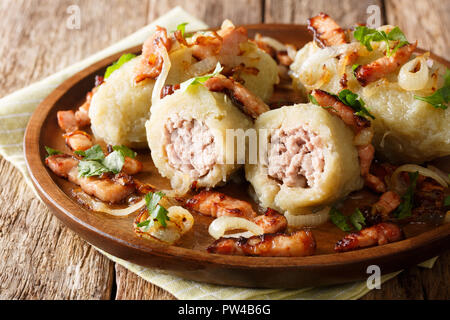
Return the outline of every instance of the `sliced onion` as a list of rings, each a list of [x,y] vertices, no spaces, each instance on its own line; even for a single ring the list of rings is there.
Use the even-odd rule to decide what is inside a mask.
[[[287,53],[288,55],[292,60],[293,62],[295,59],[297,54],[297,50],[295,46],[290,44],[286,44]]]
[[[145,206],[145,198],[136,203],[126,208],[120,209],[113,209],[111,208],[103,202],[94,199],[94,198],[82,191],[75,191],[75,196],[91,209],[93,211],[106,213],[114,216],[121,217],[128,216],[128,215],[137,211],[141,208]]]
[[[294,215],[288,212],[285,213],[285,216],[288,222],[288,225],[292,227],[315,227],[320,225],[324,223],[328,220],[329,216],[330,207],[325,207],[325,208],[317,212],[309,214],[301,215]]]
[[[191,77],[195,77],[207,74],[211,72],[216,66],[218,62],[218,57],[216,56],[210,56],[200,61],[195,63],[189,68],[188,73]]]
[[[269,37],[261,36],[261,34],[257,34],[255,37],[255,41],[264,43],[271,47],[277,51],[287,51],[287,47],[283,44],[277,40],[273,38]]]
[[[153,89],[152,96],[152,105],[156,105],[159,102],[164,85],[169,73],[171,67],[171,63],[169,55],[164,45],[162,49],[163,66],[161,72],[156,81]]]
[[[427,168],[418,165],[412,164],[407,164],[399,167],[395,170],[391,178],[391,186],[397,193],[402,194],[405,192],[405,185],[402,186],[399,180],[399,176],[401,172],[418,172],[420,175],[434,179],[437,182],[444,187],[448,187],[448,185],[444,179],[439,175],[435,172]]]
[[[263,234],[263,229],[255,223],[243,218],[237,217],[222,216],[214,220],[210,225],[208,231],[213,238],[218,239],[224,236],[225,232],[232,230],[246,230],[255,235],[259,235]]]
[[[427,168],[433,171],[441,177],[447,184],[448,185],[450,185],[450,179],[449,175],[438,168],[432,165],[428,165]]]
[[[429,69],[427,63],[427,55],[422,55],[408,62],[402,66],[399,72],[398,77],[398,84],[405,90],[420,90],[426,87],[426,86],[429,81]],[[420,65],[419,71],[413,72],[417,65]]]
[[[146,238],[168,244],[173,244],[177,241],[187,232],[192,229],[194,223],[194,219],[190,213],[190,212],[183,208],[178,206],[173,206],[168,208],[168,216],[170,220],[166,221],[166,227],[164,227],[156,221],[148,226],[138,227],[135,223],[136,232]]]

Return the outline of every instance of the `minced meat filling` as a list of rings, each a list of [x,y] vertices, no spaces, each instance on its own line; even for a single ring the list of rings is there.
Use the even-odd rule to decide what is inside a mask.
[[[324,171],[325,160],[320,137],[303,126],[297,128],[285,130],[281,128],[275,130],[271,136],[268,157],[268,172],[269,176],[281,182],[288,187],[300,187],[304,188],[311,187]]]
[[[170,118],[166,123],[164,129],[164,140],[169,163],[174,169],[188,174],[195,179],[197,179],[207,175],[216,163],[216,157],[214,137],[207,125],[195,119],[187,120],[176,115]]]

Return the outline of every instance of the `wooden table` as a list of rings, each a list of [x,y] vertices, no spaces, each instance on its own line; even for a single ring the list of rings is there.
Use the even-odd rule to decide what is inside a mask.
[[[372,4],[380,5],[381,22],[399,25],[410,40],[418,39],[421,47],[428,49],[450,60],[450,0],[347,0],[343,1],[307,0],[146,0],[60,0],[56,1],[32,0],[0,0],[0,97],[45,77],[104,48],[149,23],[175,6],[179,5],[211,26],[219,25],[223,19],[229,18],[237,24],[266,23],[305,23],[307,18],[322,11],[330,13],[342,26],[348,26],[357,21],[365,22],[367,18],[366,8]],[[104,257],[70,230],[63,226],[35,196],[16,169],[0,157],[0,299],[175,299],[172,295],[140,278]],[[381,290],[375,290],[366,295],[363,299],[450,299],[450,252],[441,256],[432,270],[415,267],[407,269],[394,279],[383,285]],[[81,28],[75,31],[65,27],[69,15],[66,10],[73,3],[81,8]]]

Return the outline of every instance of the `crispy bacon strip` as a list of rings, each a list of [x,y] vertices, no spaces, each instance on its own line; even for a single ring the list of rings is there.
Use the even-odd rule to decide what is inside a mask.
[[[141,63],[137,66],[136,71],[135,82],[138,83],[146,79],[156,79],[161,72],[163,64],[162,52],[165,50],[170,51],[172,44],[172,40],[168,37],[166,29],[161,27],[157,26],[154,34],[144,42],[142,53]]]
[[[397,70],[401,66],[408,61],[411,55],[417,47],[417,42],[413,44],[408,44],[404,46],[397,50],[397,52],[390,57],[385,56],[374,61],[366,65],[362,65],[355,69],[355,75],[360,84],[364,87],[370,83],[376,81]]]
[[[45,163],[54,173],[61,177],[66,178],[70,181],[80,186],[83,191],[90,195],[92,195],[103,201],[111,203],[120,203],[130,194],[135,191],[136,187],[131,177],[123,173],[120,173],[111,177],[107,175],[104,177],[78,177],[78,164],[79,160],[69,155],[63,155],[54,155],[46,158]]]
[[[322,13],[312,18],[308,19],[308,29],[312,32],[314,36],[314,40],[322,47],[333,46],[347,43],[346,42],[346,38],[344,30],[330,17],[326,13]]]
[[[255,119],[261,114],[265,112],[270,110],[269,106],[268,106],[257,96],[251,92],[241,84],[234,80],[223,77],[212,77],[205,82],[205,87],[214,92],[223,92],[229,96],[237,105],[241,107],[242,111],[246,114]]]
[[[316,246],[316,243],[312,232],[308,230],[302,230],[287,234],[266,234],[259,236],[255,236],[248,238],[221,238],[214,242],[207,250],[210,253],[214,253],[228,255],[255,256],[272,257],[294,257],[309,256],[314,254]]]
[[[391,223],[383,222],[378,224],[364,229],[356,233],[352,233],[346,236],[341,240],[336,243],[334,250],[337,252],[344,252],[377,245],[382,245],[393,242],[401,240],[403,237],[403,232],[398,225]]]
[[[256,214],[251,206],[248,202],[236,199],[219,192],[211,191],[205,191],[205,190],[186,201],[185,205],[187,209],[194,210],[204,215],[210,216],[215,218],[223,216],[232,216],[250,219],[256,217]]]
[[[57,116],[58,124],[61,129],[66,132],[70,132],[78,130],[80,128],[90,125],[90,119],[88,113],[92,98],[98,88],[104,81],[103,76],[95,76],[95,87],[91,91],[86,94],[86,99],[84,103],[80,106],[76,112],[72,110],[58,111]]]
[[[188,209],[196,211],[204,215],[210,216],[215,218],[223,216],[231,216],[244,218],[249,220],[260,226],[263,230],[264,233],[275,233],[283,231],[287,228],[287,221],[285,217],[274,210],[269,209],[262,215],[257,215],[249,203],[226,195],[225,194],[213,191],[203,191],[186,201],[185,206]]]
[[[319,105],[326,108],[332,114],[337,116],[342,119],[347,126],[351,127],[353,131],[357,134],[363,130],[371,126],[370,121],[363,117],[356,115],[354,110],[340,101],[334,96],[320,89],[316,89],[311,92],[311,95],[315,98]]]
[[[400,204],[401,203],[401,199],[399,195],[395,192],[393,191],[388,191],[384,193],[383,193],[379,199],[372,207],[372,214],[377,214],[381,215],[382,222],[383,221],[387,221],[390,217],[389,218],[390,213],[394,211]]]

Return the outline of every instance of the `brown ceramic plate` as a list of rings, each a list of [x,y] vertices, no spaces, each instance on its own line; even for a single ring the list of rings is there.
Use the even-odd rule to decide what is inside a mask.
[[[122,218],[117,218],[100,213],[93,212],[78,204],[72,195],[73,185],[67,181],[57,177],[46,168],[43,161],[46,154],[44,145],[61,150],[68,150],[61,136],[62,132],[57,125],[56,112],[65,109],[75,109],[83,102],[86,93],[92,89],[95,75],[103,73],[106,67],[119,58],[122,52],[94,64],[70,78],[61,85],[40,104],[30,121],[27,128],[24,142],[27,165],[34,184],[42,198],[59,219],[90,243],[117,257],[145,266],[162,269],[184,278],[218,284],[249,287],[294,288],[342,283],[367,278],[366,270],[369,265],[379,265],[383,274],[395,271],[421,262],[449,249],[450,239],[450,224],[433,227],[426,225],[410,225],[405,228],[406,240],[382,246],[351,252],[337,254],[333,253],[333,244],[345,234],[330,223],[313,230],[317,241],[317,252],[314,256],[298,258],[273,258],[226,256],[208,254],[204,249],[214,240],[206,233],[211,218],[195,215],[195,229],[187,234],[177,246],[165,246],[138,237],[134,234],[132,224],[135,214]],[[257,32],[300,47],[312,39],[305,26],[295,25],[247,25],[251,37]],[[149,151],[139,151],[139,158],[144,162],[145,171],[139,175],[139,179],[167,189],[168,183],[159,176],[151,161]],[[223,191],[243,199],[247,199],[247,184],[227,186]],[[349,213],[357,206],[374,200],[374,196],[363,190],[364,200],[355,199],[347,201],[346,207]],[[279,89],[276,94],[278,100],[293,102],[298,102],[295,94]],[[140,46],[126,51],[136,53],[140,52]],[[446,65],[450,64],[442,59],[436,58]]]

